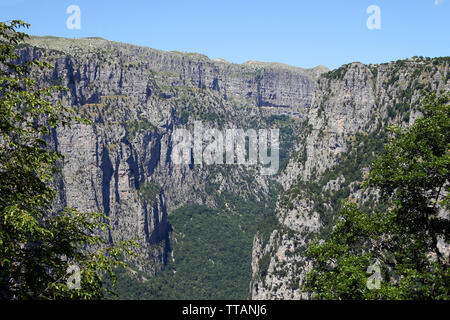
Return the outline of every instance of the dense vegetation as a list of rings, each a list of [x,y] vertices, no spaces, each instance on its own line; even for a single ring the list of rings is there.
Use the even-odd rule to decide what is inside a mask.
[[[59,126],[67,126],[74,121],[87,122],[74,116],[71,110],[58,103],[51,103],[55,93],[65,89],[57,86],[43,88],[38,86],[36,80],[29,75],[34,68],[51,68],[48,64],[35,60],[23,62],[14,50],[28,35],[16,30],[29,25],[21,21],[14,20],[9,23],[0,23],[0,297],[8,299],[92,299],[103,297],[105,293],[102,278],[105,274],[114,277],[113,267],[125,265],[121,259],[123,253],[131,254],[131,242],[116,243],[115,246],[108,245],[101,235],[108,227],[103,214],[80,212],[70,207],[54,214],[52,206],[56,193],[52,186],[53,179],[58,170],[58,162],[64,157],[56,151],[51,151],[46,139],[53,129]]]
[[[89,123],[74,116],[72,110],[52,101],[55,93],[62,94],[64,88],[59,86],[40,88],[30,75],[33,68],[51,68],[48,64],[37,61],[22,62],[14,51],[27,35],[15,29],[29,26],[21,21],[0,24],[0,297],[11,299],[101,298],[114,296],[111,290],[116,270],[119,280],[116,289],[120,298],[151,299],[247,299],[251,273],[251,253],[253,236],[258,232],[265,242],[276,225],[275,207],[279,186],[272,185],[269,195],[233,194],[226,191],[219,192],[217,186],[211,183],[204,188],[208,196],[215,197],[214,206],[184,205],[169,215],[171,234],[160,245],[168,249],[169,257],[164,270],[151,277],[129,269],[123,261],[123,254],[132,254],[130,242],[107,243],[101,235],[108,228],[107,217],[100,213],[84,213],[69,207],[55,213],[52,206],[56,193],[51,185],[63,155],[49,149],[48,136],[57,126],[67,126],[74,122]],[[336,166],[326,171],[318,178],[313,172],[311,181],[300,181],[283,195],[281,206],[293,206],[292,197],[303,194],[314,201],[314,210],[319,213],[324,226],[319,236],[324,242],[315,241],[306,252],[314,267],[307,277],[307,288],[316,298],[337,299],[448,299],[450,287],[448,269],[449,262],[437,248],[440,240],[448,241],[449,228],[448,221],[439,215],[439,208],[448,212],[450,128],[448,95],[437,97],[432,95],[425,101],[424,116],[407,130],[392,129],[394,137],[384,151],[388,136],[380,124],[371,134],[357,134],[349,144],[349,150],[341,155]],[[197,95],[208,95],[207,88],[161,87],[160,98],[180,95],[175,116],[184,126],[194,119],[206,120],[222,129],[230,115],[205,109]],[[281,145],[280,155],[281,169],[286,165],[300,132],[308,132],[308,127],[285,115],[274,115],[242,121],[252,128],[272,127],[280,129]],[[362,203],[340,203],[352,193],[352,183],[365,178],[360,168],[368,167],[379,153],[384,153],[373,165],[366,183],[368,187],[381,191],[381,201],[377,201],[377,192]],[[399,100],[386,110],[390,119],[401,117],[407,123],[414,89],[424,89],[432,87],[417,81],[399,93]],[[148,119],[140,118],[126,123],[126,137],[129,143],[144,131],[158,131]],[[159,184],[152,180],[140,185],[137,192],[140,199],[154,204],[162,190]],[[373,290],[367,286],[367,271],[376,264],[382,271],[381,289]],[[67,281],[74,266],[80,269],[80,289],[73,289]],[[323,76],[329,79],[343,79],[350,66],[346,65]],[[398,61],[386,86],[390,86],[399,81],[399,73],[406,61]],[[266,274],[271,256],[268,252],[260,261],[260,277]],[[326,189],[327,183],[342,178],[339,190]],[[419,77],[430,65],[415,69],[413,77]],[[240,182],[252,188],[251,174],[247,174],[247,181]],[[295,279],[291,288],[298,289],[299,280]],[[121,94],[106,99],[125,99]],[[375,77],[379,69],[372,66],[371,70]],[[256,82],[261,81],[263,74],[257,73]],[[325,111],[321,105],[319,115]]]
[[[381,201],[387,204],[388,209],[381,211],[364,210],[353,203],[347,203],[340,212],[338,221],[329,238],[323,243],[316,241],[308,248],[307,255],[312,259],[313,267],[307,278],[307,289],[314,293],[315,298],[328,299],[448,299],[450,295],[449,261],[438,248],[439,241],[448,241],[450,227],[448,218],[450,178],[450,107],[448,94],[437,97],[433,94],[424,99],[423,117],[417,119],[413,126],[405,130],[392,128],[393,135],[384,152],[373,164],[365,184],[369,188],[380,191]],[[378,268],[379,273],[375,290],[372,283],[367,284],[368,272],[372,273]]]
[[[137,276],[132,276],[123,269],[118,276],[119,281],[116,289],[120,298],[137,299],[246,299],[251,278],[251,254],[253,237],[258,230],[265,240],[276,225],[274,210],[277,187],[273,185],[272,196],[267,201],[261,202],[244,200],[232,194],[224,193],[218,196],[219,207],[214,209],[197,205],[188,205],[175,210],[169,217],[169,221],[173,230],[170,237],[170,244],[173,255],[164,271],[159,272],[156,276],[143,281]]]
[[[280,202],[282,206],[289,209],[293,209],[293,198],[300,194],[314,201],[314,211],[318,212],[323,225],[321,229],[320,237],[323,239],[327,238],[336,221],[336,212],[340,211],[342,204],[341,199],[347,199],[353,190],[351,188],[352,183],[363,180],[363,168],[367,168],[375,159],[377,155],[383,152],[385,143],[387,143],[388,135],[385,129],[378,123],[377,128],[368,134],[357,133],[349,143],[349,150],[342,153],[339,157],[337,165],[326,170],[319,177],[314,171],[310,180],[306,181],[299,179],[296,183],[283,193]],[[362,206],[380,209],[385,205],[382,203],[373,201],[375,196],[369,195],[370,200],[366,198]],[[341,179],[340,187],[336,190],[330,190],[326,188],[327,184],[331,181],[335,181]]]

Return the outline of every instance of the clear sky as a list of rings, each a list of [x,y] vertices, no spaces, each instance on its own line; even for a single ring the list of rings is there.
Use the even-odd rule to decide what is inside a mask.
[[[111,40],[146,46],[158,49],[202,53],[212,58],[223,58],[231,62],[241,63],[249,60],[274,61],[302,67],[326,66],[332,69],[349,62],[380,63],[415,56],[450,56],[450,0],[271,0],[150,0],[144,1],[124,0],[0,0],[0,20],[21,19],[32,24],[29,33],[35,35],[50,35],[74,38],[96,36]],[[81,29],[67,29],[66,22],[70,15],[66,11],[68,6],[73,4],[80,8]],[[381,29],[369,29],[365,23],[372,14],[365,11],[371,4],[380,7]]]

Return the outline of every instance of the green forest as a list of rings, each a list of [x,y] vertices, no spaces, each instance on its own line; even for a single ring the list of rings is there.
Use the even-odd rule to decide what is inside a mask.
[[[165,269],[154,277],[142,281],[138,275],[132,275],[123,269],[117,271],[118,281],[115,289],[120,299],[247,299],[251,274],[251,253],[254,234],[258,232],[267,239],[277,222],[275,215],[275,196],[278,190],[274,187],[272,198],[264,202],[250,202],[230,194],[221,194],[221,200],[229,205],[214,209],[197,205],[187,205],[175,210],[169,217],[169,222],[172,230],[170,237],[171,256]]]
[[[157,246],[164,248],[165,262],[154,275],[139,271],[133,263],[140,247],[136,239],[111,240],[110,212],[88,212],[65,206],[55,209],[55,202],[58,198],[58,179],[66,157],[50,141],[56,130],[82,124],[96,131],[93,121],[84,118],[58,100],[68,89],[58,84],[45,87],[39,85],[39,76],[55,67],[38,59],[23,59],[17,52],[29,35],[21,31],[30,25],[20,20],[0,23],[0,298],[12,300],[103,299],[195,300],[212,299],[242,300],[251,298],[250,283],[268,276],[271,257],[266,252],[258,264],[258,274],[252,276],[252,247],[256,234],[266,245],[274,229],[288,229],[287,236],[295,233],[279,219],[280,207],[287,211],[295,209],[295,200],[302,196],[311,201],[312,212],[318,213],[321,226],[316,235],[308,234],[302,240],[313,240],[303,250],[309,266],[302,289],[294,274],[290,290],[303,289],[312,299],[339,300],[448,300],[450,296],[449,258],[440,247],[448,247],[450,231],[450,93],[445,90],[430,92],[431,84],[420,86],[420,102],[413,106],[399,103],[386,109],[387,118],[380,118],[370,133],[357,132],[349,142],[347,150],[339,154],[334,165],[319,174],[313,169],[309,181],[303,181],[299,175],[286,191],[276,177],[267,180],[266,193],[223,190],[214,182],[206,182],[201,200],[209,206],[186,202],[167,213],[168,234]],[[293,120],[289,116],[263,114],[254,125],[280,128],[281,142],[280,158],[281,169],[288,170],[289,159],[295,156],[301,168],[307,160],[307,147],[296,148],[312,130],[307,120]],[[116,175],[116,184],[133,181],[136,198],[146,209],[162,207],[163,186],[154,179],[140,179],[145,175],[132,165],[128,173],[136,180],[120,180],[122,172],[111,165],[111,176]],[[151,121],[144,119],[125,122],[123,143],[130,147],[145,131],[160,133]],[[350,65],[324,74],[323,81],[343,81]],[[350,196],[357,182],[368,195],[364,202]],[[237,185],[253,188],[251,170],[244,172]],[[368,270],[378,270],[375,284],[376,290],[368,284]],[[208,180],[217,175],[226,176],[224,167],[209,170]],[[436,59],[434,65],[445,65],[447,83],[449,57]],[[340,179],[344,180],[337,190],[326,189],[327,183]],[[411,102],[415,91],[408,87],[400,96]],[[190,112],[184,111],[179,116],[181,126],[187,123]],[[153,173],[156,159],[146,163],[144,170]],[[259,89],[264,75],[258,68],[256,80]],[[418,111],[415,121],[409,125],[413,107]],[[153,150],[145,150],[144,157],[154,156]],[[119,207],[121,203],[118,190],[114,196]],[[326,111],[321,104],[317,117]],[[129,162],[138,156],[130,151]],[[396,77],[387,84],[392,85],[401,78]],[[394,63],[399,69],[407,62]],[[398,125],[391,121],[401,115]],[[222,118],[209,115],[213,122]],[[376,78],[378,71],[369,70]],[[319,137],[324,139],[325,133],[321,131]],[[419,77],[423,69],[413,76]],[[299,252],[285,254],[290,257]]]

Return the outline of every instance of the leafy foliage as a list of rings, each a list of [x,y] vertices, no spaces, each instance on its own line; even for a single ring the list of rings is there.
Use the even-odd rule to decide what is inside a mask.
[[[118,278],[117,291],[120,298],[133,299],[246,299],[248,294],[248,285],[251,279],[251,254],[253,238],[256,232],[260,233],[263,239],[267,239],[276,224],[276,218],[274,214],[274,198],[277,191],[273,190],[271,201],[263,202],[245,200],[232,194],[226,193],[219,196],[219,208],[215,209],[197,205],[187,205],[177,209],[169,217],[169,221],[173,230],[169,240],[173,255],[165,269],[147,280],[139,281],[123,269],[118,272]]]
[[[153,204],[155,203],[161,191],[161,187],[157,182],[153,181],[149,181],[144,183],[139,187],[138,192],[139,195],[142,200],[148,201]]]
[[[351,184],[356,181],[361,183],[363,179],[363,168],[367,168],[375,159],[375,155],[381,153],[384,149],[384,145],[387,141],[387,134],[380,124],[370,134],[357,133],[349,143],[349,150],[343,153],[339,156],[337,165],[324,171],[317,180],[303,181],[300,179],[292,186],[282,194],[280,204],[285,207],[293,210],[293,198],[300,194],[314,201],[314,211],[318,212],[323,226],[321,229],[321,238],[327,238],[332,228],[335,224],[336,216],[342,207],[342,200],[347,199],[351,192]],[[339,178],[344,178],[338,189],[331,191],[325,188],[328,183]],[[384,205],[367,199],[363,206],[370,206],[378,209]],[[331,204],[325,207],[324,203]]]
[[[448,242],[449,228],[448,210],[449,206],[450,142],[450,114],[449,95],[445,94],[439,97],[433,94],[424,99],[423,117],[416,120],[415,124],[406,130],[391,128],[393,135],[383,154],[374,162],[365,185],[380,191],[381,199],[389,205],[389,209],[381,212],[364,212],[355,205],[347,203],[339,214],[339,221],[328,239],[322,243],[316,241],[307,249],[307,255],[313,260],[313,270],[308,274],[306,289],[315,293],[315,297],[325,299],[448,299],[450,284],[448,269],[449,261],[440,251],[438,247],[439,240]],[[382,268],[383,279],[378,290],[371,290],[366,286],[367,270],[377,260]]]
[[[144,118],[137,120],[133,120],[126,123],[127,134],[127,138],[130,142],[134,140],[139,132],[148,131],[156,131],[157,129],[150,121]]]
[[[101,233],[108,228],[105,215],[98,213],[84,213],[68,207],[56,214],[52,214],[52,203],[56,193],[51,185],[54,175],[58,172],[57,162],[64,157],[47,146],[46,138],[56,126],[67,126],[73,121],[87,122],[74,116],[72,111],[60,103],[52,104],[55,93],[65,89],[59,86],[40,88],[36,80],[29,75],[34,68],[42,69],[51,67],[49,64],[35,60],[22,63],[16,51],[16,46],[28,36],[16,29],[30,26],[18,19],[7,23],[0,23],[0,233],[0,294],[2,298],[13,299],[90,299],[103,297],[102,276],[105,272],[114,278],[113,267],[124,265],[122,254],[131,254],[132,242],[122,242],[108,247]],[[69,287],[67,269],[74,264],[80,269],[80,289],[73,289]]]

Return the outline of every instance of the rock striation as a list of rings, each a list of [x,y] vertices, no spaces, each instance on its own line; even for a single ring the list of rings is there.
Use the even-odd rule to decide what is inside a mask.
[[[82,116],[92,120],[94,125],[74,124],[71,128],[55,130],[51,138],[54,148],[66,155],[58,182],[59,198],[56,207],[69,206],[81,209],[105,212],[110,217],[111,230],[107,236],[111,242],[129,238],[139,240],[141,247],[136,267],[148,274],[153,274],[164,267],[170,252],[168,215],[177,208],[190,203],[216,207],[216,194],[228,192],[250,199],[263,199],[269,194],[272,177],[259,175],[257,168],[237,166],[175,165],[172,160],[173,154],[172,132],[178,128],[193,129],[193,121],[203,121],[206,128],[264,128],[276,126],[282,130],[281,147],[285,161],[281,173],[275,177],[284,189],[278,197],[276,214],[278,222],[269,238],[257,233],[253,241],[251,299],[308,299],[308,294],[301,289],[309,263],[303,253],[312,238],[329,232],[342,199],[349,199],[369,206],[374,204],[376,199],[362,190],[360,185],[375,154],[380,151],[386,138],[386,128],[393,124],[409,126],[417,119],[422,90],[437,92],[450,89],[449,58],[413,58],[375,65],[351,63],[332,71],[321,66],[311,69],[303,69],[276,63],[249,62],[236,64],[194,53],[168,52],[104,40],[99,38],[73,39],[50,37],[33,37],[21,49],[22,59],[42,58],[56,67],[40,76],[43,84],[62,84],[70,89],[57,97]]]
[[[366,65],[359,63],[352,63],[322,75],[317,82],[312,93],[311,107],[307,111],[304,128],[299,134],[299,142],[293,155],[279,178],[284,190],[277,203],[277,213],[279,224],[264,245],[256,234],[253,249],[251,299],[306,299],[311,298],[302,289],[306,273],[310,268],[310,264],[303,254],[312,238],[318,235],[325,235],[332,227],[333,218],[338,210],[342,199],[347,199],[372,207],[376,200],[361,189],[361,183],[375,154],[379,152],[382,145],[386,140],[386,128],[391,125],[399,125],[405,127],[411,125],[420,113],[417,108],[423,95],[420,91],[439,92],[450,88],[449,75],[449,57],[432,59],[416,57],[410,59],[377,65]]]
[[[250,62],[241,65],[211,60],[204,55],[178,52],[167,52],[94,38],[80,39],[69,39],[50,37],[32,37],[21,50],[23,60],[39,58],[54,64],[54,69],[40,75],[42,84],[59,84],[67,87],[69,91],[56,97],[72,108],[80,115],[93,121],[94,125],[73,124],[71,128],[57,129],[51,138],[55,148],[66,156],[61,166],[62,173],[58,182],[59,200],[55,207],[71,206],[79,209],[104,212],[110,218],[111,230],[107,236],[112,242],[124,239],[137,239],[141,246],[137,267],[148,274],[155,273],[164,266],[170,247],[168,236],[170,229],[167,218],[171,211],[186,204],[195,203],[215,207],[214,192],[230,191],[244,197],[251,195],[261,198],[269,191],[269,177],[259,176],[254,170],[237,166],[225,167],[190,165],[174,165],[172,158],[172,133],[177,128],[192,129],[193,120],[203,121],[206,128],[263,128],[267,117],[283,115],[302,120],[311,104],[313,83],[327,68],[304,69],[278,64]]]

